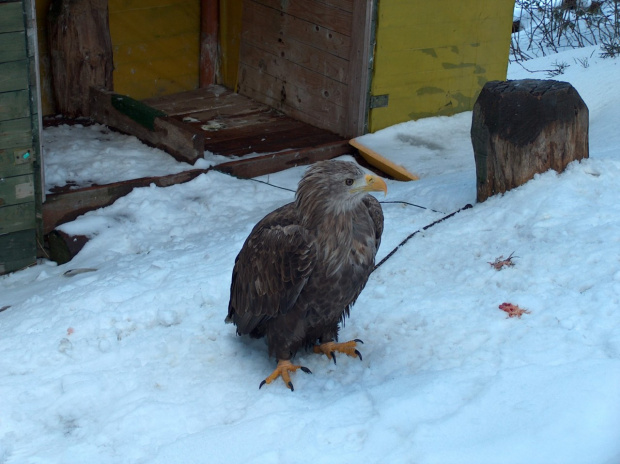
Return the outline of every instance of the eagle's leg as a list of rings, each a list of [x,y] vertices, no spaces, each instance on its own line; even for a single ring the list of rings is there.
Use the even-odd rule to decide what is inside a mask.
[[[259,389],[265,384],[269,384],[279,377],[281,377],[284,382],[291,391],[295,391],[293,385],[290,379],[290,373],[293,372],[300,368],[303,372],[311,374],[312,372],[306,367],[298,365],[294,365],[288,360],[279,360],[276,369],[264,380],[260,383]]]
[[[358,343],[363,343],[360,339],[357,339],[342,343],[332,342],[322,343],[313,347],[313,351],[318,354],[325,354],[330,360],[333,359],[335,365],[336,359],[335,353],[337,352],[345,354],[352,357],[358,357],[362,361],[362,355],[356,348]]]

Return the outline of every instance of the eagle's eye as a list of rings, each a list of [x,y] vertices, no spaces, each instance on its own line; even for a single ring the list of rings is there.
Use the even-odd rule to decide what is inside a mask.
[[[354,181],[353,179],[349,178],[345,180],[345,184],[348,186],[349,186],[353,185]]]

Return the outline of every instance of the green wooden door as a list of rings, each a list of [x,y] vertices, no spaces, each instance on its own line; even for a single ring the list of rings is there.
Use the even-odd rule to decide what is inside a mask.
[[[30,0],[14,1],[0,0],[0,274],[11,272],[35,263],[37,255],[37,239],[41,229],[40,154],[38,96],[35,66],[35,46],[36,34]]]

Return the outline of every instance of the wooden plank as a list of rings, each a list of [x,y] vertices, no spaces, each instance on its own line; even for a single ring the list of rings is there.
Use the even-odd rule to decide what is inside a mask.
[[[328,142],[333,142],[343,140],[339,136],[290,118],[285,117],[276,124],[269,122],[248,127],[245,131],[234,129],[216,138],[206,140],[205,147],[211,152],[222,155],[241,155],[251,153],[272,153],[295,148],[302,148]]]
[[[23,59],[27,56],[26,45],[26,38],[24,30],[18,32],[6,33],[0,35],[0,42],[2,43],[2,47],[0,47],[0,63],[1,63]]]
[[[246,21],[242,38],[243,41],[280,58],[297,64],[305,68],[322,74],[332,79],[345,83],[347,79],[348,61],[323,49],[302,42],[283,34],[279,26],[284,19],[280,13],[272,9],[257,5],[254,11],[248,13],[251,19]]]
[[[21,2],[9,2],[7,3],[0,3],[0,33],[24,31],[25,29],[22,4]]]
[[[0,149],[0,177],[7,177],[20,176],[34,173],[34,166],[33,164],[36,159],[36,152],[30,147],[25,147],[21,148]],[[32,144],[33,140],[31,138],[30,143]]]
[[[19,119],[13,119],[4,121],[0,121],[0,149],[3,149],[28,146],[32,143],[32,137],[31,118],[21,118]],[[3,169],[4,162],[0,160],[0,170]]]
[[[179,160],[192,163],[204,155],[204,136],[202,131],[196,131],[192,126],[183,124],[170,117],[159,117],[154,120],[154,130],[150,130],[115,109],[112,104],[112,97],[114,93],[106,90],[91,88],[91,117],[96,121],[114,128],[122,132],[134,135],[140,139],[166,151]]]
[[[116,11],[121,11],[142,10],[146,8],[159,8],[177,6],[187,3],[187,0],[109,0],[110,8],[112,8]]]
[[[3,177],[0,186],[0,206],[3,207],[23,203],[35,201],[34,191],[35,192],[34,178],[33,174],[22,175],[9,177]]]
[[[26,89],[29,87],[28,75],[29,61],[27,60],[21,60],[12,62],[0,63],[0,92],[8,92]]]
[[[203,121],[210,119],[207,115],[211,113],[213,118],[218,115],[227,115],[256,112],[257,111],[268,111],[269,107],[252,100],[239,94],[233,92],[221,86],[215,85],[203,88],[172,95],[152,98],[143,100],[143,103],[163,111],[171,116],[181,115],[194,117]],[[202,116],[197,113],[203,113],[208,114]]]
[[[280,37],[299,42],[326,52],[344,59],[349,59],[350,39],[350,34],[342,34],[313,23],[288,15],[273,16],[274,9],[253,1],[244,2],[244,19],[243,34],[254,26],[272,30],[278,33]]]
[[[269,133],[287,131],[304,125],[304,123],[297,121],[273,110],[269,111],[225,117],[214,118],[210,120],[210,124],[205,124],[205,143],[207,148],[216,142],[245,138],[250,133],[258,136]],[[211,126],[211,130],[206,129]],[[200,123],[195,124],[200,126]]]
[[[261,114],[268,113],[273,110],[266,105],[257,102],[247,98],[246,101],[235,100],[237,101],[229,100],[228,104],[215,107],[204,110],[193,111],[185,113],[179,115],[182,119],[189,118],[188,121],[194,119],[205,122],[215,119],[226,119],[230,117],[250,117],[256,114],[260,115]]]
[[[288,82],[284,82],[272,76],[261,74],[258,70],[246,66],[241,69],[240,92],[284,112],[288,115],[302,121],[339,134],[343,132],[346,119],[346,109],[342,106],[336,105],[324,98],[317,98],[309,93],[303,88]],[[297,105],[293,105],[290,99],[301,100],[304,106],[300,109],[298,100]]]
[[[42,209],[43,219],[43,233],[48,234],[60,224],[68,222],[89,211],[110,205],[119,198],[131,192],[136,187],[146,187],[152,184],[162,187],[187,182],[210,170],[208,169],[197,169],[166,176],[141,178],[120,182],[47,195]]]
[[[254,0],[256,2],[297,18],[327,29],[349,36],[351,35],[351,13],[343,10],[337,9],[324,3],[314,0],[296,1],[284,2],[280,0]]]
[[[28,267],[36,262],[37,246],[35,228],[26,230],[0,235],[0,274],[12,272]]]
[[[0,235],[27,229],[36,229],[35,202],[29,202],[10,206],[0,207]]]
[[[224,87],[216,85],[213,85],[202,88],[185,91],[172,94],[153,97],[142,100],[147,105],[165,112],[170,115],[181,114],[197,108],[208,108],[212,101],[217,101],[220,97],[225,98],[234,93]]]
[[[151,131],[154,131],[155,122],[156,118],[160,118],[166,116],[166,114],[160,110],[155,109],[139,101],[127,96],[115,94],[111,96],[111,103],[114,108]]]
[[[347,86],[318,72],[312,71],[280,57],[265,52],[245,42],[241,46],[242,52],[242,73],[244,68],[250,67],[259,72],[256,78],[260,81],[262,76],[272,76],[277,79],[275,91],[280,92],[282,86],[278,83],[291,83],[303,90],[303,95],[299,92],[295,95],[280,95],[291,105],[302,109],[307,105],[319,100],[319,106],[331,105],[346,106]],[[253,82],[245,76],[248,85],[252,86]]]
[[[0,121],[4,121],[12,119],[25,118],[30,116],[30,109],[29,94],[28,90],[24,90],[20,91],[0,93]]]
[[[300,165],[307,165],[319,161],[333,158],[345,154],[350,153],[351,149],[347,141],[343,140],[309,148],[297,149],[279,153],[276,155],[271,154],[242,160],[223,163],[216,166],[213,168],[219,171],[243,178],[250,178],[276,172]]]
[[[332,7],[338,8],[347,12],[352,12],[354,8],[354,3],[358,2],[356,0],[317,0],[320,2]]]
[[[368,115],[368,99],[371,69],[370,56],[372,52],[371,44],[373,9],[373,0],[359,0],[355,2],[352,21],[353,25],[351,40],[352,45],[350,49],[348,74],[347,113],[346,125],[342,134],[351,138],[367,133]]]

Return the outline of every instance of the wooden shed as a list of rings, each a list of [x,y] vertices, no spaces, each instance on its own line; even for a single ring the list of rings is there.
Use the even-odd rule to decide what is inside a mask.
[[[506,75],[514,0],[282,0],[0,0],[0,65],[3,69],[0,85],[0,98],[11,99],[12,114],[0,108],[0,128],[5,146],[0,147],[0,177],[20,184],[20,197],[0,205],[0,240],[9,240],[7,233],[29,236],[26,262],[32,262],[32,238],[37,227],[45,233],[84,210],[87,192],[70,192],[65,195],[84,195],[75,214],[65,214],[78,202],[51,194],[40,204],[38,117],[58,114],[51,69],[52,55],[59,52],[49,46],[47,25],[50,5],[63,1],[67,8],[90,1],[105,9],[108,35],[100,41],[110,43],[113,62],[113,88],[90,88],[89,114],[94,120],[133,134],[191,164],[206,151],[236,158],[215,167],[224,172],[249,177],[352,152],[348,139],[408,120],[469,110],[486,81],[505,79]],[[75,46],[84,63],[93,59],[85,43]],[[99,207],[114,200],[114,194],[105,197],[96,192],[97,201],[89,207]],[[19,37],[31,39],[19,51],[11,44]],[[162,185],[191,178],[193,174],[162,180]],[[35,2],[38,34],[34,34],[31,2]],[[3,137],[18,124],[20,137]],[[111,192],[127,192],[131,184],[107,189]],[[5,79],[4,69],[19,73],[19,78]],[[36,84],[35,60],[39,58],[40,82]],[[26,15],[14,16],[19,6]],[[43,229],[36,221],[43,215]],[[22,24],[18,30],[10,21]],[[30,66],[24,76],[25,62]]]
[[[28,0],[0,1],[0,274],[13,271],[34,263],[37,256],[37,242],[42,240],[41,228],[40,129],[39,95],[37,81],[36,50],[33,4]]]
[[[218,84],[294,118],[345,137],[353,137],[403,121],[441,114],[447,115],[470,109],[485,82],[506,77],[514,0],[440,0],[433,2],[418,0],[189,0],[108,0],[109,26],[114,55],[114,92],[140,100],[150,99]],[[49,79],[49,60],[46,56],[42,61],[44,115],[54,112]],[[39,34],[43,56],[47,48],[44,26],[50,0],[38,0]]]

